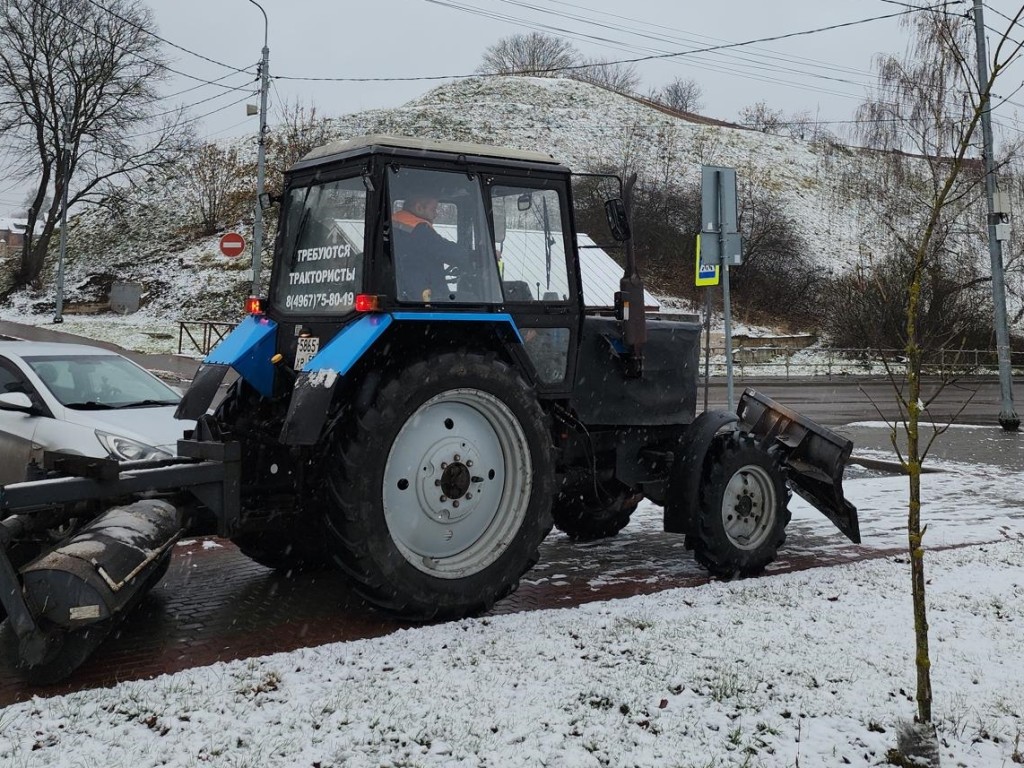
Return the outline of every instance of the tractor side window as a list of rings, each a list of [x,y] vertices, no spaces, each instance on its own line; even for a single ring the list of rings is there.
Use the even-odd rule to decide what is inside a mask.
[[[286,198],[282,234],[282,264],[276,265],[278,271],[273,290],[273,305],[288,314],[341,315],[353,311],[356,295],[362,288],[362,267],[365,235],[366,191],[361,176],[304,187],[292,188]]]
[[[503,289],[506,302],[564,302],[570,300],[566,250],[559,196],[557,190],[495,185],[491,190],[492,212],[497,250],[500,256]]]
[[[390,241],[396,281],[396,294],[399,301],[429,305],[499,303],[501,299],[497,262],[488,229],[479,178],[465,173],[409,168],[392,168],[388,175],[390,207]]]

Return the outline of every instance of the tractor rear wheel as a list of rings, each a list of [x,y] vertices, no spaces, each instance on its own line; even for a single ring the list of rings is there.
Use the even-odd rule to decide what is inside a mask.
[[[635,492],[621,485],[613,495],[606,493],[599,499],[596,489],[580,493],[559,494],[552,509],[555,527],[562,531],[575,541],[592,541],[615,536],[628,525],[631,516],[643,498],[643,494]]]
[[[785,530],[791,516],[787,505],[791,495],[778,451],[773,449],[766,450],[747,432],[731,432],[717,436],[706,458],[698,512],[685,541],[693,550],[695,558],[715,576],[726,578],[759,574],[776,558],[778,548],[785,542]]]
[[[520,577],[538,561],[538,547],[551,528],[551,502],[554,495],[550,428],[531,389],[514,369],[501,361],[477,355],[449,353],[412,365],[389,378],[378,391],[371,406],[348,429],[335,432],[326,470],[330,500],[326,513],[327,528],[333,533],[336,561],[354,580],[358,591],[373,604],[405,617],[420,620],[457,617],[484,610],[516,588]]]

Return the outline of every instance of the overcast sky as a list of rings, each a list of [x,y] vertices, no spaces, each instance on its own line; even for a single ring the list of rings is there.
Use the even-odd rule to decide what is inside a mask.
[[[742,42],[901,13],[906,5],[886,0],[721,0],[701,3],[660,0],[368,0],[260,0],[269,18],[270,71],[275,78],[270,94],[272,102],[300,100],[329,115],[402,104],[438,84],[432,81],[315,83],[276,77],[397,78],[473,73],[486,47],[505,36],[537,30],[569,39],[589,58],[621,59],[684,51],[729,42]],[[895,17],[721,52],[676,57],[637,64],[644,90],[659,87],[678,77],[696,79],[704,89],[705,114],[735,120],[741,107],[762,99],[787,113],[806,110],[824,120],[848,120],[872,79],[873,58],[880,52],[903,52],[908,32]],[[229,65],[244,68],[258,60],[264,32],[262,14],[249,0],[152,0],[161,34],[171,41]],[[243,104],[212,115],[204,121],[204,135],[231,135],[248,130]],[[176,50],[177,69],[212,80],[230,71]],[[1000,30],[1008,24],[995,11],[1012,15],[1015,2],[990,0],[986,24]],[[195,108],[198,115],[237,100],[233,91]],[[188,103],[216,94],[216,87],[207,86],[181,96]],[[955,1],[949,8],[962,12],[972,3]],[[223,82],[240,85],[246,78],[237,74]],[[182,80],[173,84],[175,91],[196,83]]]
[[[672,0],[269,0],[259,0],[269,20],[271,124],[282,102],[315,104],[320,115],[333,116],[371,108],[399,106],[444,81],[318,82],[290,78],[410,78],[473,73],[486,47],[505,36],[537,30],[567,38],[588,58],[621,59],[671,53],[806,31],[904,12],[903,0],[722,0],[700,3]],[[848,121],[873,80],[873,59],[879,52],[904,52],[908,32],[895,17],[713,53],[686,55],[636,64],[646,93],[680,77],[696,79],[704,90],[704,115],[735,121],[741,108],[760,100],[788,114],[804,110],[821,121]],[[246,117],[245,102],[256,104],[254,73],[264,38],[263,16],[251,0],[150,0],[160,35],[168,41],[219,63],[214,63],[169,46],[175,69],[196,79],[175,75],[163,88],[172,103],[191,105],[201,136],[215,139],[257,131],[258,117]],[[1017,4],[1008,0],[988,0],[986,24],[999,31],[1008,24],[997,12],[1012,15]],[[0,195],[0,212],[20,203],[15,190]],[[1010,123],[1018,107],[1008,104],[999,108],[998,119]],[[1010,90],[1020,84],[1021,74],[1013,71],[1005,82]],[[963,13],[972,2],[949,2],[950,8]],[[221,85],[202,85],[199,80],[218,80]],[[1024,105],[1024,92],[1014,98]]]

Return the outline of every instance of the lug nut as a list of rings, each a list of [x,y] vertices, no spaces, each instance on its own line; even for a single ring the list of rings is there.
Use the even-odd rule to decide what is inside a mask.
[[[445,503],[448,500],[446,496],[442,495],[439,500],[441,503]]]
[[[439,479],[435,479],[434,484],[436,487],[441,485],[441,480]]]
[[[459,454],[455,454],[454,457],[453,456],[455,462],[459,462],[461,459],[460,455]]]
[[[468,500],[472,499],[473,496],[471,492],[467,492],[464,497]]]
[[[466,462],[466,466],[468,467],[472,467],[473,465],[473,461],[471,460],[467,460]]]
[[[448,465],[447,462],[442,462],[441,464],[441,468],[444,469],[446,469]]]
[[[458,508],[460,504],[461,503],[457,500],[455,500],[452,502],[452,506],[456,508]]]

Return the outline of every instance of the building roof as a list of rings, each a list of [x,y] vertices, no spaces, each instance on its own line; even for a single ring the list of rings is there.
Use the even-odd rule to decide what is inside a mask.
[[[0,217],[0,231],[16,232],[23,233],[27,226],[27,219],[17,218],[10,218]]]

